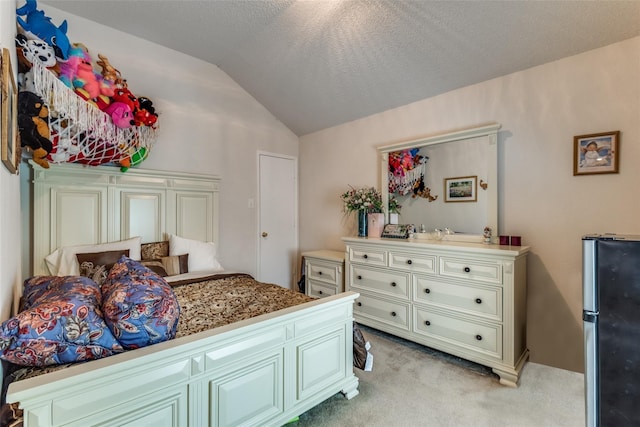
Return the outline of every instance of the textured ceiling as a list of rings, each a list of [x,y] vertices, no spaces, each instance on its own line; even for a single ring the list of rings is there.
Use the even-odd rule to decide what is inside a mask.
[[[55,0],[42,3],[151,41],[217,65],[297,135],[303,135],[473,84],[640,35],[640,1],[385,1],[379,0],[161,1]]]

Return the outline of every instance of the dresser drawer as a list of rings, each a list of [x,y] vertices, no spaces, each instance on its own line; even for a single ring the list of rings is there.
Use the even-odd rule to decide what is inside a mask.
[[[440,257],[440,268],[439,272],[440,276],[467,279],[482,282],[496,284],[502,284],[502,265],[496,262],[487,261],[485,262],[474,259],[446,257]]]
[[[502,358],[502,329],[501,325],[482,324],[475,321],[470,321],[464,320],[433,311],[414,307],[414,332],[446,343],[466,348],[475,352],[479,352],[500,359]]]
[[[387,266],[387,252],[384,250],[379,250],[360,247],[349,247],[349,261],[353,263],[373,265],[383,266]]]
[[[308,288],[307,295],[318,298],[322,298],[336,294],[337,290],[336,286],[329,285],[325,283],[312,280],[308,280]]]
[[[342,274],[341,267],[335,264],[325,263],[315,260],[307,261],[307,273],[310,279],[325,282],[331,284],[339,284]]]
[[[479,285],[473,286],[460,283],[450,283],[434,280],[428,277],[414,276],[414,291],[413,300],[418,303],[425,304],[429,304],[447,309],[455,310],[467,314],[484,317],[489,320],[498,321],[502,321],[502,288],[494,286],[485,286]]]
[[[409,330],[409,319],[410,313],[409,304],[387,301],[365,294],[361,293],[354,305],[354,315],[364,317],[391,325],[405,330]]]
[[[409,273],[395,272],[389,270],[385,270],[355,265],[351,265],[349,274],[350,280],[350,286],[354,288],[373,291],[383,293],[388,295],[405,299],[409,299],[409,288],[410,280]]]
[[[389,267],[401,269],[414,272],[431,273],[436,274],[437,257],[434,255],[416,254],[391,251],[389,254]]]

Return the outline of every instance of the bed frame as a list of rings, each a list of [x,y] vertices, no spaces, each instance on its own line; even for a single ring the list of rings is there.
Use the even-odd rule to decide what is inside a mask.
[[[353,302],[359,294],[348,292],[203,332],[98,360],[75,365],[68,368],[10,384],[6,402],[19,402],[24,412],[25,426],[137,426],[142,425],[175,426],[255,426],[281,425],[340,391],[349,399],[358,394],[358,379],[353,372]],[[44,274],[42,257],[63,244],[101,243],[141,235],[144,242],[162,240],[162,229],[186,237],[213,240],[217,237],[217,206],[218,178],[199,175],[133,170],[123,174],[113,168],[87,168],[76,165],[57,165],[46,171],[34,165],[34,274]],[[82,211],[83,221],[78,216],[78,208]]]

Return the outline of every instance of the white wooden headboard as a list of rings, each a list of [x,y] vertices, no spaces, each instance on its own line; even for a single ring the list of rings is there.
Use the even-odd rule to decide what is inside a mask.
[[[131,169],[123,173],[119,168],[106,166],[89,167],[78,164],[68,164],[52,165],[50,169],[44,169],[31,162],[33,170],[33,214],[34,218],[33,241],[33,275],[49,274],[43,258],[61,246],[112,242],[140,235],[143,243],[165,240],[168,233],[188,238],[218,243],[219,195],[220,178],[216,176],[138,169]]]

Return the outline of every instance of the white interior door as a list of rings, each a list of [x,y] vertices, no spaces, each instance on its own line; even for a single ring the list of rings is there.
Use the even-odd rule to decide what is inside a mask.
[[[259,234],[258,273],[258,280],[292,289],[293,285],[298,246],[297,217],[297,162],[295,158],[273,154],[258,153],[259,177],[258,214],[259,218],[258,229]]]

